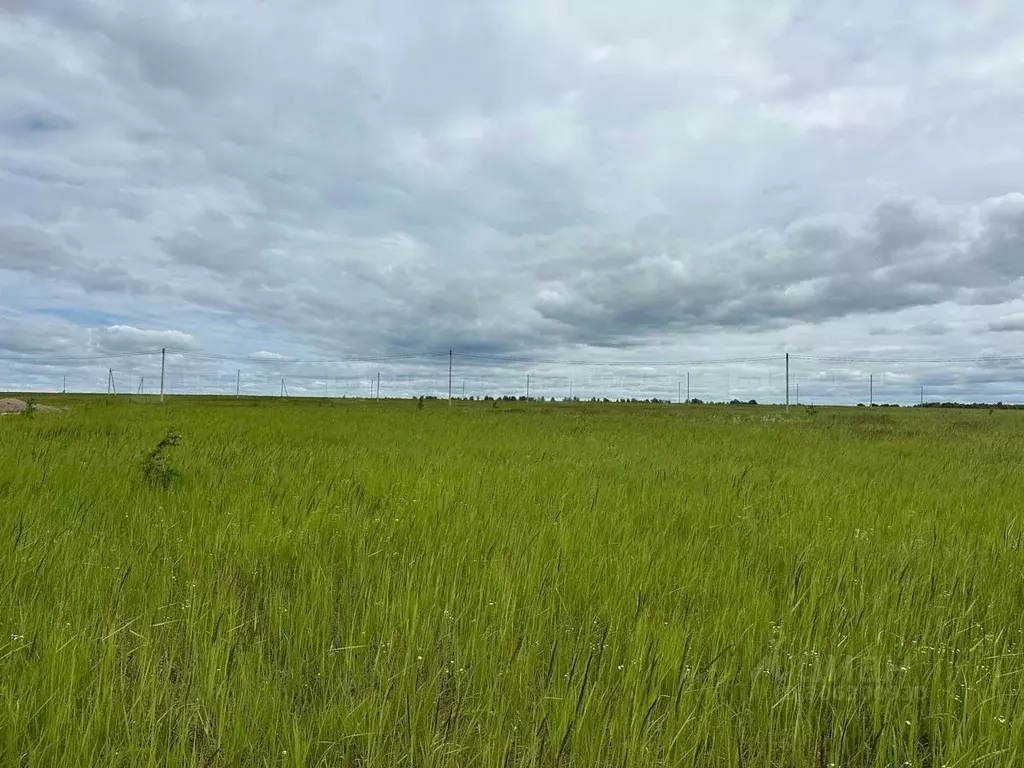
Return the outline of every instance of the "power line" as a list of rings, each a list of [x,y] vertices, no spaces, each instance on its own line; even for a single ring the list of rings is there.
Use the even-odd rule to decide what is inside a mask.
[[[709,360],[671,360],[649,361],[616,361],[540,359],[455,352],[456,357],[496,362],[541,365],[586,366],[606,367],[611,366],[687,366],[756,363],[783,360],[783,355]]]
[[[259,364],[321,364],[344,363],[361,363],[382,362],[425,359],[443,356],[449,352],[425,352],[421,353],[381,356],[364,356],[344,357],[328,359],[302,359],[270,357],[236,356],[186,352],[179,355],[188,358],[213,361],[254,363]]]
[[[11,362],[22,362],[40,364],[45,364],[63,362],[96,362],[114,359],[151,356],[159,353],[159,349],[149,352],[104,353],[92,355],[61,356],[13,355],[0,355],[0,361]]]
[[[622,361],[564,359],[485,354],[453,351],[453,356],[457,358],[505,364],[515,364],[592,367],[662,367],[697,366],[783,362],[785,354],[697,360],[674,359]],[[167,353],[190,359],[239,363],[291,365],[326,365],[330,364],[395,362],[441,358],[449,354],[448,350],[371,356],[349,356],[315,359],[244,356],[167,349]],[[793,353],[789,357],[794,360],[828,363],[877,364],[992,364],[1024,362],[1024,355],[989,355],[970,357],[902,357],[834,356]],[[0,361],[44,365],[62,363],[83,363],[132,358],[152,357],[161,353],[160,348],[149,351],[125,352],[106,352],[83,355],[0,355]]]
[[[882,358],[860,357],[834,357],[807,355],[792,354],[790,358],[809,361],[837,363],[868,363],[891,364],[940,364],[1018,362],[1024,361],[1024,356],[993,356],[938,358]]]

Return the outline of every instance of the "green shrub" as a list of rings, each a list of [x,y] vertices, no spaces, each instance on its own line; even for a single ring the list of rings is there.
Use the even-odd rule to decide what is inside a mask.
[[[146,481],[150,486],[163,489],[167,489],[180,478],[180,473],[168,462],[168,450],[180,444],[180,435],[169,430],[166,435],[151,449],[145,453],[142,462],[142,471]]]

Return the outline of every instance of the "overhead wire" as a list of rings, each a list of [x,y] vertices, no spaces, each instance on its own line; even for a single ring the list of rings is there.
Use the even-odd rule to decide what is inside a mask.
[[[435,359],[451,356],[458,359],[504,364],[565,366],[574,367],[674,367],[783,362],[786,354],[709,359],[641,360],[611,360],[551,358],[450,351],[436,351],[370,356],[346,356],[316,359],[258,356],[249,355],[245,356],[167,349],[166,354],[197,360],[251,364],[304,365],[317,365],[355,363],[380,363]],[[790,353],[789,360],[839,364],[885,364],[902,365],[925,364],[990,364],[1024,362],[1024,355],[990,355],[959,357],[877,357],[850,355],[836,356]],[[159,356],[161,349],[148,351],[128,352],[101,352],[85,355],[22,355],[0,354],[0,361],[43,365],[75,362],[84,363],[110,360]]]
[[[65,362],[86,362],[151,356],[154,352],[124,352],[122,353],[102,353],[90,355],[76,355],[72,356],[56,355],[0,355],[0,361],[11,362],[24,362],[42,364]],[[158,350],[155,354],[160,354]]]

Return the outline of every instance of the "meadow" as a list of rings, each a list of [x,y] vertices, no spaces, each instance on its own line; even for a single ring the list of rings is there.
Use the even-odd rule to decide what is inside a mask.
[[[1024,765],[1024,584],[1023,521],[1024,414],[1015,412],[563,404],[403,402],[171,398],[167,403],[99,397],[46,399],[69,412],[0,417],[0,766],[493,766],[954,767]],[[146,474],[142,456],[170,432],[181,437]]]

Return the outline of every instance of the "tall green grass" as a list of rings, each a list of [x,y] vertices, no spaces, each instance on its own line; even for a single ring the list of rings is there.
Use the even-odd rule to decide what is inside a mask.
[[[1017,413],[735,408],[443,404],[209,400],[119,404],[80,400],[69,413],[0,418],[0,766],[815,766],[1008,766],[1024,764],[1021,686],[1024,679],[1023,422]],[[171,430],[182,436],[167,457],[180,476],[166,489],[145,480],[141,457]]]

